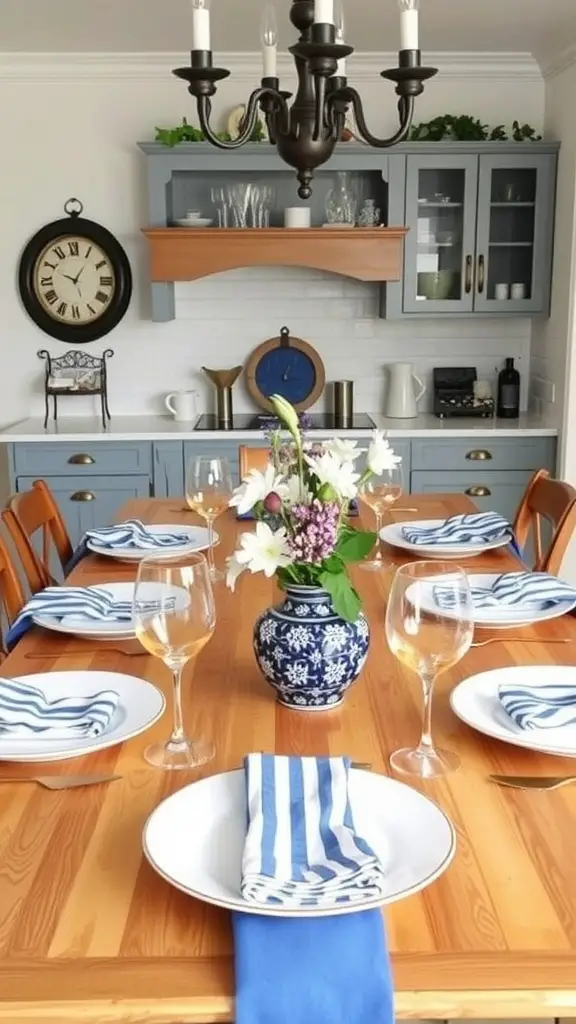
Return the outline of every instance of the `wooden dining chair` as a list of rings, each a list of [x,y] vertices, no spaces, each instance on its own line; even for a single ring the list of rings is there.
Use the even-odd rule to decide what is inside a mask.
[[[239,465],[240,479],[244,478],[250,470],[255,469],[264,472],[270,459],[270,448],[259,448],[242,445],[239,448]]]
[[[564,481],[553,479],[547,470],[541,469],[534,473],[527,487],[518,509],[514,523],[514,532],[520,548],[524,549],[528,540],[532,539],[534,555],[534,569],[557,574],[576,526],[576,489]],[[551,539],[546,542],[543,537],[543,524],[548,524],[552,532]]]
[[[33,481],[31,490],[16,495],[11,498],[2,514],[2,519],[13,542],[23,567],[28,584],[33,594],[56,582],[51,574],[51,561],[54,550],[63,569],[72,557],[73,551],[69,536],[60,510],[47,484],[41,480]],[[41,557],[38,553],[33,541],[38,531],[41,531]]]
[[[21,610],[25,602],[24,593],[10,554],[7,543],[0,536],[0,603],[2,607],[2,616],[3,624],[11,625]],[[0,640],[1,644],[0,661],[3,657],[4,649],[2,631],[0,628]]]

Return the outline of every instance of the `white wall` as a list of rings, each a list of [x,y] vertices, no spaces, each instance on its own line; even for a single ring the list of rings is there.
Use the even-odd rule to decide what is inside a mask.
[[[576,362],[571,351],[575,347],[573,314],[576,264],[575,234],[576,194],[576,120],[574,116],[574,102],[576,95],[576,63],[547,80],[546,85],[545,131],[548,137],[561,139],[562,144],[559,159],[557,191],[551,318],[533,325],[531,368],[532,372],[531,390],[535,409],[548,414],[559,427],[565,427],[562,433],[559,473],[576,485],[576,440],[574,428],[576,421]]]
[[[357,406],[376,411],[381,408],[384,364],[395,359],[413,359],[418,370],[426,373],[434,363],[473,363],[486,373],[506,355],[516,356],[527,378],[530,331],[529,321],[432,321],[397,325],[377,320],[375,287],[310,272],[242,271],[178,287],[178,320],[163,326],[149,322],[144,245],[138,229],[146,223],[143,157],[134,143],[152,137],[155,124],[176,124],[184,113],[193,120],[193,107],[183,85],[168,72],[182,60],[171,56],[0,55],[0,117],[4,143],[1,162],[0,308],[2,312],[0,351],[1,423],[40,411],[42,367],[35,353],[44,345],[57,355],[66,349],[40,332],[21,310],[15,285],[16,261],[25,242],[42,224],[60,216],[64,201],[73,194],[84,201],[87,216],[108,226],[126,247],[135,271],[135,294],[131,309],[120,327],[105,340],[117,353],[109,368],[112,413],[134,413],[161,408],[160,397],[166,391],[193,384],[202,364],[223,367],[244,361],[252,348],[287,323],[295,333],[318,345],[326,363],[328,378],[352,375],[358,380]],[[470,112],[493,125],[518,118],[542,126],[544,87],[535,65],[520,55],[427,56],[441,64],[442,72],[429,86],[417,106],[417,121],[445,112]],[[366,97],[367,114],[374,132],[389,133],[394,121],[394,92],[377,76],[377,69],[393,62],[390,54],[380,62],[370,58],[351,63],[351,78]],[[234,76],[221,88],[216,109],[222,114],[245,97],[258,75],[253,57],[227,55],[223,62],[233,66]],[[80,412],[79,404],[62,402],[61,414]],[[97,354],[105,345],[95,343],[89,350]]]

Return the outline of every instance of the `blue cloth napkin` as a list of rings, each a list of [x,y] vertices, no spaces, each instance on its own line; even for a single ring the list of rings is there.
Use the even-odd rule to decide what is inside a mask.
[[[86,738],[98,737],[106,731],[118,706],[120,696],[114,691],[102,691],[93,695],[68,697],[49,701],[42,691],[24,682],[0,678],[0,737],[18,738],[31,737],[51,739]]]
[[[416,525],[408,524],[402,527],[402,534],[408,542],[417,545],[456,544],[486,543],[507,537],[511,543],[515,544],[512,527],[506,519],[497,513],[484,513],[461,514],[450,517],[438,526],[432,527],[423,527]]]
[[[154,551],[180,546],[186,541],[182,533],[173,532],[151,533],[141,521],[134,519],[111,526],[87,531],[65,568],[65,574],[68,575],[90,552],[87,540],[91,540],[103,549],[115,550],[127,548]]]
[[[499,700],[507,713],[517,726],[524,730],[553,729],[576,723],[576,685],[566,684],[549,685],[545,683],[540,686],[514,686],[502,684],[498,689]]]
[[[541,572],[513,572],[499,575],[489,587],[472,587],[471,591],[474,607],[479,609],[494,607],[525,607],[532,610],[545,610],[567,601],[576,601],[576,590],[565,582],[547,573]],[[453,588],[439,584],[433,587],[435,601],[440,609],[449,610],[455,607],[456,597]]]
[[[366,902],[377,898],[385,889],[384,873],[377,857],[367,843],[355,833],[348,792],[349,760],[341,757],[300,758],[257,753],[245,757],[245,768],[249,822],[243,856],[241,892],[246,900],[263,905],[282,905],[288,909],[315,907],[327,908]]]
[[[116,601],[104,587],[63,587],[49,587],[32,596],[23,608],[6,634],[6,648],[10,651],[22,637],[33,625],[33,616],[46,615],[59,619],[69,615],[75,615],[91,621],[132,622],[132,601]],[[156,608],[156,602],[151,602],[151,609]]]
[[[341,758],[301,758],[253,754],[244,759],[249,820],[243,862],[242,893],[250,902],[294,908],[359,903],[377,894],[383,873],[371,849],[355,833],[348,795],[349,760]],[[344,915],[289,918],[233,913],[236,983],[236,1024],[393,1024],[393,990],[381,911],[372,909]]]

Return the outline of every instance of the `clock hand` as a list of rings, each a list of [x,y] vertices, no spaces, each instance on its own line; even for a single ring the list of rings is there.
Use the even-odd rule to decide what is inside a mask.
[[[63,277],[69,280],[76,285],[76,279],[66,274],[62,274]]]
[[[74,281],[72,282],[77,286],[79,279],[83,272],[85,268],[83,265],[80,270],[75,279],[69,279]]]

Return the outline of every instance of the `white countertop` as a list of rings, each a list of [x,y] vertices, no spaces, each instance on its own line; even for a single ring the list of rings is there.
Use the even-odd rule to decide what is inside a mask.
[[[79,441],[99,441],[208,440],[229,438],[239,442],[257,438],[259,433],[253,430],[235,431],[216,430],[195,432],[192,424],[177,422],[170,417],[150,415],[135,416],[115,416],[106,431],[97,417],[62,417],[56,425],[51,421],[45,431],[41,418],[28,418],[0,430],[0,439],[6,442]],[[370,414],[379,429],[387,431],[388,436],[401,438],[450,437],[473,437],[483,435],[498,437],[556,436],[559,430],[541,418],[531,414],[522,414],[518,420],[458,419],[441,420],[430,414],[422,414],[413,419],[405,420],[387,418],[379,414]],[[370,430],[341,429],[309,432],[316,437],[336,436],[354,438],[369,437]]]

